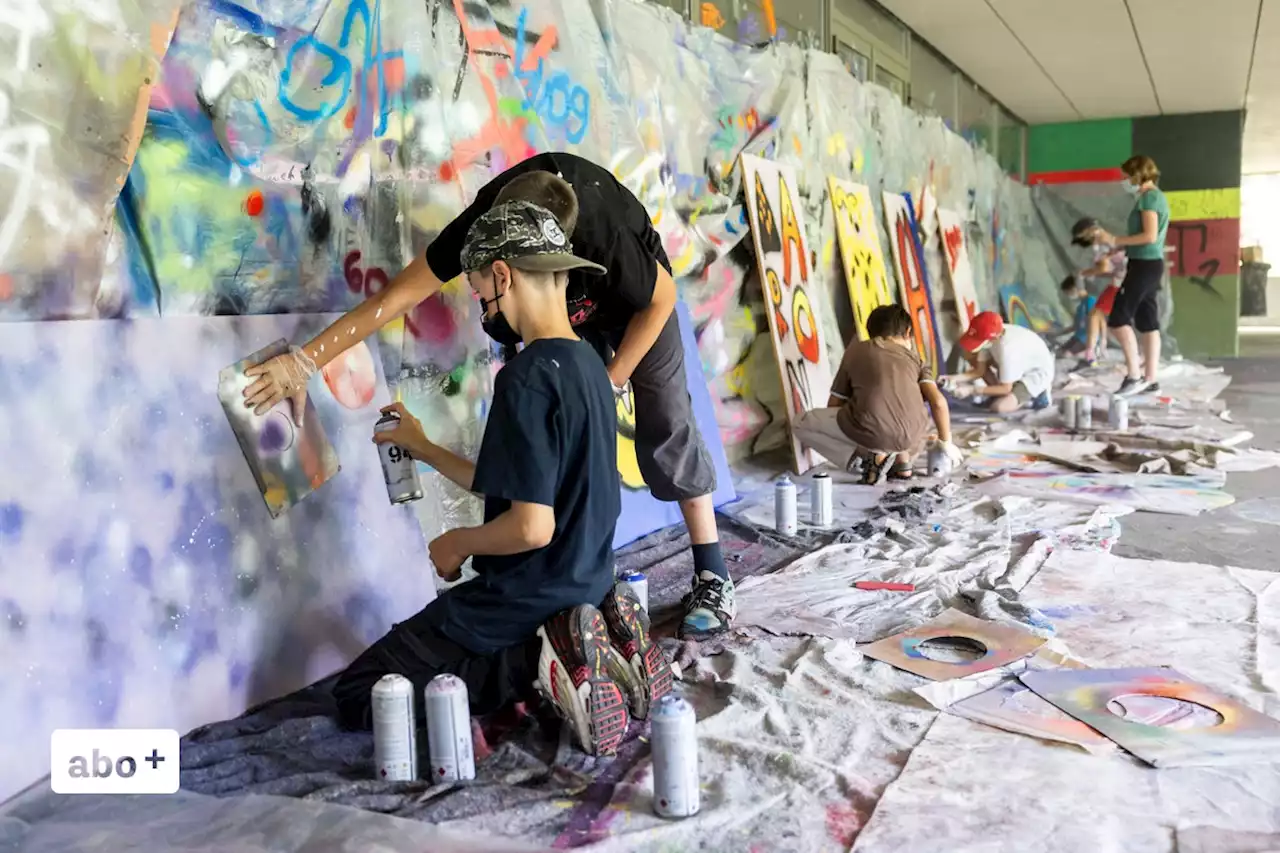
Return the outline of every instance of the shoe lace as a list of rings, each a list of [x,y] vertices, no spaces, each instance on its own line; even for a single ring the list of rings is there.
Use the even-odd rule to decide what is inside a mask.
[[[704,608],[718,613],[725,612],[726,596],[726,584],[722,581],[704,581],[698,584],[686,597],[685,603],[686,609]]]

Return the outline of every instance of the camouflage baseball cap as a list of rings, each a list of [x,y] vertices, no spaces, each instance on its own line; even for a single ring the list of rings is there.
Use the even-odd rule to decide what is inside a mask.
[[[461,255],[462,270],[470,272],[487,267],[497,260],[502,260],[519,269],[543,272],[553,272],[581,269],[592,274],[603,274],[607,271],[603,266],[573,255],[572,246],[553,214],[545,208],[527,201],[511,201],[493,207],[477,219],[468,231]]]

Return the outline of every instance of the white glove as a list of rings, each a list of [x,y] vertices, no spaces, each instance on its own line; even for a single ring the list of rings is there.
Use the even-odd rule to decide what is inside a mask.
[[[951,440],[946,441],[940,441],[939,444],[946,454],[953,467],[959,466],[964,460],[964,454]]]
[[[293,419],[298,426],[302,426],[308,380],[317,370],[314,361],[295,344],[289,351],[269,359],[261,364],[246,369],[245,376],[259,378],[243,391],[247,407],[254,408],[256,414],[263,415],[282,400],[289,397],[292,407]]]

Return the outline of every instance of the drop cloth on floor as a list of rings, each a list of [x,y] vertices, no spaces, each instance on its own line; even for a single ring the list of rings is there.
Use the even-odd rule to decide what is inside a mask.
[[[946,853],[1037,850],[1046,853],[1088,851],[1184,852],[1183,839],[1205,850],[1253,850],[1259,840],[1280,832],[1280,764],[1155,770],[1120,751],[1112,758],[1093,756],[1078,749],[1010,733],[945,714],[939,717],[899,778],[887,791],[853,849],[859,853],[905,850]],[[1274,688],[1280,675],[1280,578],[1267,573],[1200,565],[1122,559],[1109,555],[1058,552],[1022,592],[1027,604],[1054,619],[1058,638],[1089,665],[1106,667],[1168,665],[1275,716]]]

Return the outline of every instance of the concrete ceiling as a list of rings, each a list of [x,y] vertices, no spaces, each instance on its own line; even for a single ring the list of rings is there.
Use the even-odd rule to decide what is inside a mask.
[[[1099,118],[1170,114],[1246,108],[1245,172],[1280,171],[1280,0],[944,0],[879,0],[887,8],[1023,120],[1033,124]]]

